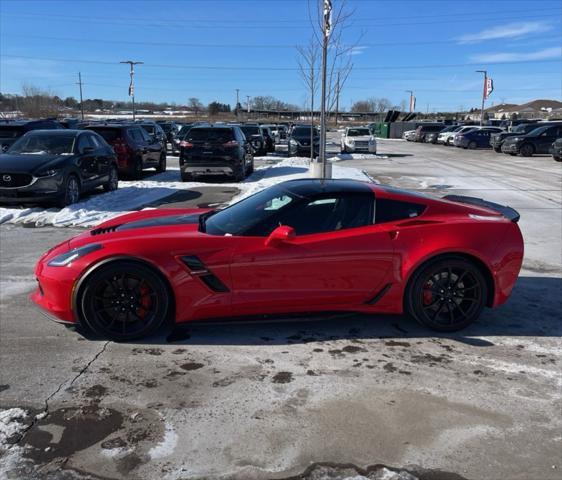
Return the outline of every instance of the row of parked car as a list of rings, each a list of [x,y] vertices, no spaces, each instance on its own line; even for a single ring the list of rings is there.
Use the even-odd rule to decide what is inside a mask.
[[[454,125],[446,126],[441,123],[419,125],[415,130],[405,131],[402,138],[411,141],[439,144],[467,149],[490,148],[499,153],[528,157],[538,154],[551,154],[556,161],[562,161],[562,121],[530,121],[511,126],[507,129],[491,126],[463,125]]]

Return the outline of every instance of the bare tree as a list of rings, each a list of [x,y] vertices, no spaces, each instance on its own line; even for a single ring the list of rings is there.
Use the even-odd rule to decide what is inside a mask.
[[[47,117],[53,117],[58,115],[60,104],[60,99],[52,94],[52,92],[42,90],[32,85],[25,84],[22,86],[23,100],[20,106],[22,113],[26,116],[34,118]]]
[[[199,99],[195,97],[190,97],[188,100],[188,106],[193,112],[194,110],[196,117],[201,111],[205,110],[203,105]]]
[[[319,45],[313,37],[306,47],[301,46],[297,46],[297,50],[300,55],[298,62],[300,75],[307,89],[310,100],[311,123],[310,142],[310,157],[312,162],[314,156],[314,107],[315,99],[318,88],[319,73],[320,65],[319,66],[320,50]]]

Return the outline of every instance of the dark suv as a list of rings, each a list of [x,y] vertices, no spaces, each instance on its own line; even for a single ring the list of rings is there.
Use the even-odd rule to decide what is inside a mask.
[[[425,136],[429,133],[438,133],[442,131],[446,126],[442,124],[428,124],[426,125],[420,125],[416,128],[415,133],[414,141],[419,142],[425,142]]]
[[[248,175],[252,173],[254,167],[252,149],[244,134],[238,126],[222,125],[214,126],[199,126],[191,128],[183,139],[180,157],[180,169],[182,181],[192,181],[195,175],[232,175],[236,181],[241,181]]]
[[[541,126],[545,126],[552,125],[549,123],[523,123],[516,126],[512,128],[511,132],[504,132],[492,134],[490,137],[490,145],[496,153],[501,153],[501,149],[502,145],[506,139],[510,137],[514,137],[524,135]]]
[[[166,150],[161,143],[151,138],[144,128],[136,124],[110,124],[98,125],[96,124],[83,127],[85,129],[91,130],[96,132],[103,137],[108,144],[112,146],[117,156],[119,172],[137,179],[142,177],[142,171],[146,168],[155,168],[158,173],[166,171]]]
[[[155,123],[158,123],[165,133],[167,138],[167,142],[173,145],[175,137],[180,130],[180,126],[174,122],[166,121],[158,121]]]
[[[310,156],[311,152],[311,134],[312,132],[313,148],[313,153],[316,157],[319,153],[319,146],[320,138],[318,130],[315,126],[311,133],[311,125],[299,125],[292,128],[289,136],[288,145],[288,156],[300,156],[298,155]]]
[[[166,146],[167,142],[167,136],[161,126],[155,122],[147,120],[144,120],[135,122],[141,126],[149,135],[153,140],[158,142],[162,144],[164,150],[168,147]]]
[[[553,142],[562,136],[562,122],[548,126],[538,127],[526,134],[507,138],[503,143],[501,148],[502,152],[512,155],[520,155],[528,158],[534,154],[549,154]]]
[[[53,120],[36,120],[32,121],[28,120],[17,120],[11,121],[12,120],[0,123],[0,153],[5,152],[19,137],[32,130],[61,129],[65,128],[60,123]]]
[[[550,151],[552,155],[554,160],[559,162],[562,161],[562,137],[556,140],[552,145]]]

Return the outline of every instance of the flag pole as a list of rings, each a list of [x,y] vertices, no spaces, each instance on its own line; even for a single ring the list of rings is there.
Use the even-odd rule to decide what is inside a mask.
[[[483,126],[484,110],[484,106],[486,97],[487,87],[487,71],[485,70],[478,70],[475,72],[479,73],[483,73],[484,75],[484,82],[482,92],[481,117],[480,115],[480,126]]]

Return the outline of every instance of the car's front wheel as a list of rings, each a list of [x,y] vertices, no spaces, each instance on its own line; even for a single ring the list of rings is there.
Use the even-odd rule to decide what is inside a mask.
[[[67,176],[64,182],[64,190],[57,203],[59,207],[63,208],[78,202],[80,197],[80,183],[77,176],[73,174]]]
[[[166,155],[163,151],[160,156],[159,163],[157,167],[156,168],[156,172],[158,173],[162,173],[166,171],[167,164]]]
[[[475,141],[471,141],[468,145],[468,149],[469,149],[473,150],[477,148],[477,143]]]
[[[532,145],[530,144],[525,144],[520,147],[520,155],[524,157],[530,157],[533,155],[534,151],[534,149]]]
[[[478,319],[486,303],[487,295],[487,286],[485,278],[476,264],[464,258],[456,256],[447,256],[430,261],[417,270],[410,281],[406,294],[406,307],[408,312],[421,323],[434,330],[445,332],[456,331],[466,327]]]
[[[82,319],[86,327],[102,337],[117,341],[125,341],[145,337],[155,332],[163,323],[167,317],[170,298],[167,287],[162,279],[151,268],[132,261],[118,261],[99,268],[92,273],[86,280],[79,294],[79,303]]]
[[[110,168],[108,181],[103,185],[103,189],[107,192],[117,190],[118,188],[118,172],[117,167],[113,166]]]

